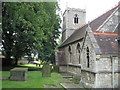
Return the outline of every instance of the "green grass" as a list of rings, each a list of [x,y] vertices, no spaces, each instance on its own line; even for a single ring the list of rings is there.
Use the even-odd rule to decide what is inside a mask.
[[[40,67],[35,65],[36,64],[25,64],[23,65],[19,65],[19,66],[31,68],[42,68],[43,66],[44,65],[40,65]]]
[[[51,76],[52,77],[42,77],[42,73],[39,71],[28,71],[28,77],[27,81],[17,81],[3,80],[2,83],[2,88],[44,88],[44,86],[45,84],[50,85],[55,85],[59,88],[63,88],[59,85],[59,82],[55,80],[57,79],[61,79],[62,78],[60,74],[56,73],[52,73]],[[3,71],[2,74],[4,76],[9,76],[10,75],[9,71]]]

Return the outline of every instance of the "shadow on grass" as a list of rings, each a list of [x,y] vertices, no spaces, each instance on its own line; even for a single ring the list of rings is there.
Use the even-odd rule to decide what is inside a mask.
[[[24,65],[16,65],[18,66],[12,65],[3,65],[1,70],[4,71],[9,71],[14,68],[17,67],[29,68],[28,69],[28,71],[38,71],[42,70],[42,68],[31,64],[26,64]]]

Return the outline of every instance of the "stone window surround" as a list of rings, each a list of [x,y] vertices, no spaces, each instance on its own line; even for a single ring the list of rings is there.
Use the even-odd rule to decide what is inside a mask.
[[[74,24],[78,24],[78,15],[76,13],[74,16]]]
[[[80,55],[81,51],[80,44],[79,42],[76,47],[76,54],[79,54],[79,59],[78,57],[79,63],[80,65]]]
[[[89,51],[89,47],[87,45],[86,52],[87,64],[87,68],[91,67],[90,66],[90,58],[89,53],[90,55]]]
[[[70,45],[68,48],[69,55],[69,59],[70,63],[72,63],[71,60],[71,56],[72,52],[71,47]]]

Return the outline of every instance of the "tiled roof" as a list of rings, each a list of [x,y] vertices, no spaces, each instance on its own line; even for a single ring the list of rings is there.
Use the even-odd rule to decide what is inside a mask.
[[[66,40],[61,44],[59,48],[67,45],[73,42],[81,39],[85,36],[86,27],[87,26],[83,27],[79,30],[77,30]]]
[[[100,32],[95,32],[97,31],[93,32],[94,35],[96,39],[102,53],[103,54],[118,54],[118,44],[117,40],[118,38],[118,34],[113,32],[104,32],[106,33]]]
[[[85,36],[86,29],[88,26],[88,24],[84,24],[86,25],[81,26],[76,30],[75,31],[72,35],[65,40],[59,47],[60,48],[65,46],[71,43],[81,39]],[[90,22],[89,21],[89,25],[93,31],[97,30],[102,24],[114,11],[120,4],[117,6],[116,6],[107,12],[97,18]]]
[[[91,22],[90,21],[90,26],[93,31],[97,30],[99,26],[103,24],[103,23],[114,11],[117,7],[117,6],[113,8],[107,12],[103,14]]]

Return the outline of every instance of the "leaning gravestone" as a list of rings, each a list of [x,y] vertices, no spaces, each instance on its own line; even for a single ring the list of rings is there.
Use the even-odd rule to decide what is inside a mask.
[[[42,77],[51,77],[51,66],[48,64],[44,64],[42,70]]]
[[[14,68],[10,70],[10,80],[13,81],[26,81],[27,79],[27,74],[28,68]]]

